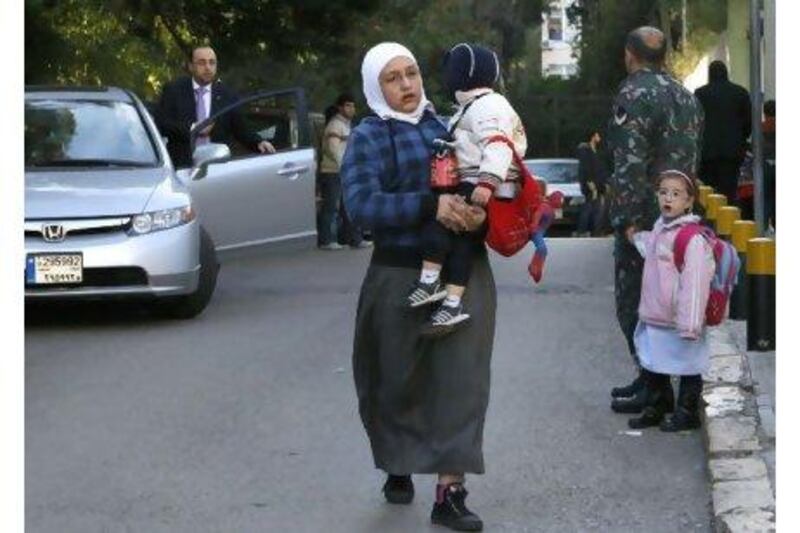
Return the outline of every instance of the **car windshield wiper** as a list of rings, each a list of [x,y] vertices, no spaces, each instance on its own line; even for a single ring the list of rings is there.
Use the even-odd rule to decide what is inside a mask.
[[[47,160],[35,162],[28,166],[39,167],[150,167],[154,165],[154,162],[151,163],[131,160],[117,159],[59,159],[57,160]]]

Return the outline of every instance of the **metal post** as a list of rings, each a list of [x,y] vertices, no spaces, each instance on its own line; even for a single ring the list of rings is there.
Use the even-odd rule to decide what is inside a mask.
[[[682,0],[682,4],[681,19],[682,23],[681,44],[681,51],[685,53],[688,33],[687,10],[687,0]]]
[[[763,164],[763,138],[761,128],[763,99],[761,77],[761,44],[762,28],[760,12],[760,0],[750,0],[750,89],[752,104],[752,127],[751,142],[753,158],[754,206],[755,220],[758,234],[763,235],[765,228]]]

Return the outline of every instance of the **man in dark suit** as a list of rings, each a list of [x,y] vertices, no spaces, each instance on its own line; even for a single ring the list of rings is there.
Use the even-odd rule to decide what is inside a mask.
[[[703,182],[713,187],[719,192],[726,195],[730,204],[736,204],[739,169],[745,155],[747,140],[751,133],[751,106],[750,95],[746,89],[729,81],[727,66],[721,61],[713,61],[709,66],[709,83],[697,89],[694,93],[705,111],[705,125],[703,133],[702,154],[700,169],[700,176]]]
[[[182,77],[167,84],[163,89],[156,114],[156,121],[161,132],[168,140],[167,147],[174,165],[178,168],[190,167],[192,163],[192,151],[190,139],[191,128],[223,108],[237,101],[237,96],[217,79],[217,59],[214,50],[209,47],[201,46],[193,49],[188,64],[191,77]],[[221,116],[198,135],[195,141],[195,146],[209,142],[229,144],[234,138],[254,152],[271,153],[275,151],[271,144],[249,129],[238,110],[234,110]]]

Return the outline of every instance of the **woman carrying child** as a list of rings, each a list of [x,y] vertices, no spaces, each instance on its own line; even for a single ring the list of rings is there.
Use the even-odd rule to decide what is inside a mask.
[[[354,223],[373,232],[375,247],[359,296],[354,337],[353,368],[361,418],[370,441],[375,465],[388,475],[382,491],[390,503],[409,504],[415,494],[411,474],[438,474],[431,521],[456,530],[481,531],[483,521],[465,506],[464,473],[484,473],[482,444],[484,423],[489,398],[491,353],[495,328],[496,290],[485,247],[480,238],[473,238],[468,249],[471,272],[466,288],[472,319],[469,324],[443,339],[431,339],[420,335],[428,316],[424,308],[409,309],[404,301],[409,287],[417,277],[422,259],[422,227],[435,219],[450,229],[479,235],[485,221],[485,212],[453,194],[432,195],[430,185],[430,170],[434,141],[447,135],[425,96],[420,70],[410,50],[396,43],[381,43],[368,51],[362,63],[363,88],[368,105],[377,116],[366,117],[352,132],[341,170],[346,208]]]

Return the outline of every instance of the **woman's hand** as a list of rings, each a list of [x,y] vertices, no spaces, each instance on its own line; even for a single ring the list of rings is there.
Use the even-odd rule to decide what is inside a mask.
[[[450,194],[441,194],[438,199],[438,203],[436,215],[436,220],[449,229],[456,232],[464,231],[467,227],[467,212],[469,207],[461,196]]]

